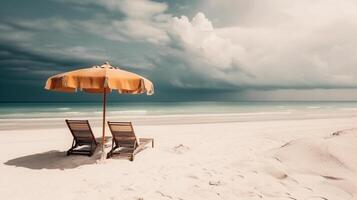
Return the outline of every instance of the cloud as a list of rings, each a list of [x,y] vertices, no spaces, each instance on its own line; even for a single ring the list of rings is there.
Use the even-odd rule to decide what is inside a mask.
[[[82,1],[66,0],[55,0],[64,3],[68,2],[85,8],[90,5],[95,5],[106,9],[109,13],[116,12],[125,16],[117,19],[109,18],[104,12],[103,15],[96,16],[92,19],[86,20],[77,20],[73,22],[78,27],[83,27],[93,34],[99,35],[111,40],[124,42],[123,41],[131,42],[133,40],[144,42],[149,42],[158,44],[163,42],[167,42],[169,39],[164,27],[171,16],[165,13],[167,9],[167,4],[148,0],[123,0],[119,1],[115,0],[86,0]]]
[[[237,13],[235,3],[240,2],[240,5],[245,5],[242,1],[225,1],[214,4],[216,9],[223,10],[218,5],[226,5],[225,13],[235,12],[237,17],[243,17],[245,20],[238,20],[229,26],[214,27],[212,21],[205,17],[203,13],[198,13],[191,21],[185,16],[173,19],[171,28],[169,32],[174,44],[170,45],[179,49],[169,56],[184,59],[177,67],[185,66],[185,74],[194,73],[197,81],[192,81],[182,78],[174,81],[175,85],[185,87],[202,87],[211,85],[241,89],[242,88],[270,89],[287,88],[303,89],[314,88],[357,88],[357,71],[355,67],[357,59],[353,54],[356,50],[357,40],[355,36],[357,32],[357,5],[349,0],[341,1],[331,0],[327,2],[323,1],[286,3],[282,1],[269,1],[270,5],[256,6],[249,5],[238,10],[249,8],[251,12],[241,14]],[[335,7],[342,13],[335,13]]]
[[[83,66],[89,66],[99,62],[103,62],[106,58],[103,51],[98,49],[91,49],[79,46],[76,46],[60,49],[55,46],[48,46],[45,48],[40,48],[28,47],[25,45],[0,45],[0,63],[1,69],[0,80],[31,80],[42,85],[44,80],[50,76],[64,71],[68,71],[70,67],[74,65],[78,67]]]
[[[74,4],[78,6],[83,6],[94,5],[99,6],[104,8],[108,11],[119,11],[126,15],[127,17],[134,18],[145,18],[152,17],[158,13],[162,13],[166,11],[168,7],[166,3],[157,2],[149,0],[119,0],[121,1],[115,0],[83,0],[79,1],[73,0],[53,0],[55,1],[65,3],[70,3]]]
[[[157,59],[153,65],[157,66],[155,74],[159,80],[173,87],[194,89],[195,88],[231,88],[236,85],[234,81],[238,78],[247,76],[247,73],[241,71],[236,61],[234,56],[244,52],[244,50],[238,45],[232,44],[230,40],[220,37],[217,35],[211,22],[207,19],[203,13],[198,13],[191,21],[185,16],[172,18],[167,30],[171,40],[169,44],[161,49]],[[233,72],[237,75],[234,77],[226,75]],[[161,76],[165,73],[165,77]]]
[[[16,24],[12,23],[8,23],[4,21],[0,21],[0,29],[1,33],[0,40],[4,40],[9,42],[28,41],[32,39],[34,35],[34,34],[26,30],[24,30],[20,28]]]
[[[166,3],[162,3],[148,0],[134,0],[136,1],[129,0],[117,1],[113,0],[115,1],[107,1],[109,2],[102,1],[103,4],[109,9],[117,9],[124,13],[127,17],[132,18],[137,18],[146,19],[154,16],[161,13],[164,13],[167,9],[168,8]]]
[[[151,49],[158,51],[148,65],[154,66],[152,74],[156,74],[163,83],[173,87],[188,88],[229,88],[233,89],[252,88],[257,89],[298,88],[344,88],[357,87],[357,73],[354,67],[356,60],[354,55],[356,40],[354,36],[357,32],[356,27],[357,15],[355,11],[356,4],[349,0],[338,1],[332,0],[299,1],[269,0],[267,2],[226,0],[218,1],[209,0],[200,6],[211,17],[213,21],[200,12],[195,15],[191,21],[187,16],[173,17],[167,13],[167,4],[146,0],[128,1],[97,1],[91,0],[83,1],[61,0],[71,2],[82,6],[95,5],[105,8],[108,12],[119,12],[125,16],[119,19],[103,17],[96,17],[92,19],[72,21],[76,27],[109,40],[121,42],[136,42],[151,43]],[[174,77],[170,79],[163,78],[161,74]],[[335,13],[335,7],[344,12]]]
[[[178,17],[173,18],[171,34],[175,40],[175,42],[181,43],[185,50],[190,51],[194,51],[214,66],[220,68],[231,68],[233,64],[233,59],[232,54],[243,50],[237,45],[232,44],[230,40],[220,37],[216,34],[211,22],[207,19],[203,13],[199,13],[192,19],[191,23],[186,16]]]
[[[0,40],[15,42],[17,49],[26,51],[17,55],[23,60],[32,60],[34,65],[44,58],[46,64],[40,65],[50,70],[48,63],[58,63],[54,66],[64,65],[75,66],[79,64],[103,62],[107,58],[127,67],[140,66],[136,69],[153,79],[160,89],[171,91],[179,89],[180,91],[202,89],[215,91],[270,90],[288,89],[292,91],[319,88],[327,89],[334,88],[357,88],[357,59],[355,55],[357,44],[357,4],[351,0],[303,0],[299,1],[287,0],[269,0],[262,2],[258,0],[245,1],[241,0],[201,0],[194,3],[185,0],[187,10],[189,5],[198,3],[198,7],[191,10],[202,10],[191,17],[185,16],[173,16],[169,3],[146,0],[125,0],[121,1],[109,0],[85,0],[81,1],[67,0],[55,0],[67,5],[81,7],[77,14],[83,17],[66,18],[55,16],[38,19],[24,19],[10,18],[0,24],[0,31],[7,33],[0,36]],[[9,52],[2,50],[0,54],[6,56]],[[94,14],[88,15],[89,10]]]
[[[117,41],[122,42],[134,42],[132,41],[141,42],[146,42],[158,44],[162,42],[166,42],[170,39],[167,34],[160,24],[155,24],[155,22],[147,20],[142,20],[132,19],[128,18],[130,19],[120,20],[94,19],[93,20],[79,21],[76,22],[79,27],[82,27],[89,32],[98,36],[103,37],[109,40]]]
[[[45,54],[60,57],[62,57],[61,56],[65,58],[65,60],[71,60],[69,59],[75,60],[79,60],[77,59],[88,61],[103,61],[108,59],[105,52],[101,49],[97,48],[88,48],[81,46],[73,46],[65,48],[58,49],[54,46],[49,46],[47,50],[46,49],[47,53],[41,52],[38,53]]]

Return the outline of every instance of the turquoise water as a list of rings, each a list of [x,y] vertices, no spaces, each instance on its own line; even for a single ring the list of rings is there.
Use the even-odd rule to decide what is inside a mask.
[[[357,114],[357,102],[161,102],[139,103],[123,103],[109,102],[107,109],[108,116],[144,116],[175,115],[181,116],[190,115],[264,115],[288,115],[303,114],[326,115],[340,115],[342,114],[347,116]],[[0,103],[0,119],[20,119],[43,118],[53,118],[76,117],[86,116],[95,117],[100,117],[102,113],[101,101],[96,103]]]

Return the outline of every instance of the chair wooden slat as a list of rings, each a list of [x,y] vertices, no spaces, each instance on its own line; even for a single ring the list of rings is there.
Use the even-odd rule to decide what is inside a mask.
[[[154,144],[154,140],[152,138],[148,138],[144,141],[150,141],[141,143],[142,139],[140,137],[139,140],[138,140],[134,132],[134,130],[131,122],[109,122],[108,120],[108,125],[110,130],[113,137],[112,142],[112,148],[108,154],[107,153],[107,158],[109,158],[115,154],[128,155],[129,155],[130,160],[133,161],[135,154],[136,154],[143,149],[145,145],[149,143],[151,140],[152,146],[152,148]],[[123,147],[123,148],[118,151],[114,151],[117,149]]]
[[[68,127],[73,137],[73,140],[71,148],[67,151],[67,155],[74,154],[82,154],[91,156],[94,152],[97,145],[97,143],[94,136],[90,126],[88,120],[65,120]],[[79,148],[77,148],[84,145],[91,147],[87,149]]]

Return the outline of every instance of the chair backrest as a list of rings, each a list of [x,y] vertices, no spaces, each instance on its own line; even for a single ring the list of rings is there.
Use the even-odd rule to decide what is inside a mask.
[[[134,148],[137,146],[137,139],[135,135],[133,127],[131,122],[112,122],[108,121],[108,125],[112,134],[113,138],[113,140],[118,146]]]
[[[95,142],[95,138],[92,131],[90,126],[88,120],[65,120],[67,125],[71,132],[75,140],[80,141],[91,141]]]

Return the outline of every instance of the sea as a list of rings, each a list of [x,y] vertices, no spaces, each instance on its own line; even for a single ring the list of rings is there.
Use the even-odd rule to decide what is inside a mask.
[[[258,102],[254,101],[236,102],[221,102],[205,101],[199,102],[108,102],[107,107],[107,117],[114,117],[139,118],[147,118],[161,116],[186,118],[184,117],[216,117],[233,116],[238,119],[253,120],[257,118],[265,119],[273,116],[274,119],[298,118],[315,118],[338,117],[357,117],[357,102],[320,101],[301,101],[297,102],[289,101],[266,101]],[[19,119],[81,118],[102,118],[102,102],[37,102],[35,103],[0,103],[0,120]]]

